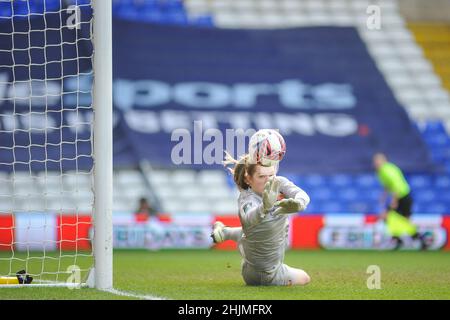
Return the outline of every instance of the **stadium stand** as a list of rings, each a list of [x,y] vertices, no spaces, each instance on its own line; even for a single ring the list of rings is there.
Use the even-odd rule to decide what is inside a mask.
[[[260,28],[264,29],[330,25],[335,26],[356,26],[375,62],[398,100],[405,108],[427,145],[434,162],[446,168],[446,172],[438,175],[414,173],[408,175],[416,201],[415,211],[423,213],[450,213],[450,99],[450,71],[448,62],[450,58],[450,26],[422,24],[407,25],[399,13],[396,1],[383,2],[383,28],[375,33],[367,29],[365,11],[370,1],[356,0],[301,1],[287,0],[241,0],[237,1],[219,0],[114,0],[113,5],[114,18],[163,24],[189,25],[224,28]],[[126,169],[116,168],[114,179],[114,211],[132,211],[140,198],[149,194],[149,186],[152,186],[162,206],[160,210],[166,212],[213,212],[219,214],[232,214],[236,212],[236,189],[226,171],[208,171],[156,169],[146,173],[141,169]],[[323,175],[289,172],[288,177],[307,191],[313,200],[307,212],[312,213],[343,213],[360,212],[375,213],[381,210],[377,195],[381,188],[373,173]],[[40,187],[42,176],[38,174],[32,184],[21,182],[19,172],[14,178],[8,179],[8,173],[0,172],[2,179],[15,182],[0,184],[1,194],[14,193],[16,206],[25,205],[31,208],[72,207],[82,212],[92,200],[89,189],[92,182],[79,176],[75,182],[70,174],[54,178],[48,186],[53,185],[58,192],[48,189],[49,194],[55,193],[55,204],[42,204],[38,198],[22,201],[18,198],[16,190],[25,195]],[[29,4],[18,0],[14,4],[14,13],[42,13],[44,7],[59,10],[60,0],[29,1]],[[9,4],[0,1],[0,17],[10,17],[12,12]],[[0,202],[0,210],[11,207],[9,203],[12,199]],[[81,4],[82,0],[69,0],[66,4]]]

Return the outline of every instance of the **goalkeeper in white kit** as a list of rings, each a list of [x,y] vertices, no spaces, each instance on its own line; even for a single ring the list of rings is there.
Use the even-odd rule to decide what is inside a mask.
[[[240,191],[238,200],[239,216],[242,227],[226,227],[220,222],[215,222],[212,238],[216,243],[228,240],[237,241],[242,258],[242,275],[247,285],[307,285],[310,281],[310,277],[306,272],[300,269],[290,267],[283,263],[286,248],[288,244],[289,214],[293,214],[304,210],[310,201],[309,196],[301,189],[284,177],[276,176],[278,164],[270,166],[263,166],[260,161],[254,162],[248,153],[237,161],[227,154],[225,165],[235,165],[231,170],[234,180]],[[280,192],[284,199],[279,200]]]

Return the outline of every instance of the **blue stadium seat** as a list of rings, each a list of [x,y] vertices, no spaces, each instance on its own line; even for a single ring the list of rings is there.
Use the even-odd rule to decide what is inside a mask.
[[[412,212],[415,214],[422,214],[426,213],[427,207],[425,203],[420,203],[414,202],[413,206],[412,207]]]
[[[327,201],[329,202],[324,201],[319,204],[318,207],[319,212],[324,213],[343,213],[347,211],[343,204],[338,202],[332,201]]]
[[[348,188],[341,189],[338,193],[338,197],[343,200],[346,201],[354,201],[360,199],[360,197],[357,189],[350,187],[346,187]]]
[[[234,188],[236,186],[234,181],[233,178],[232,174],[227,173],[226,176],[227,185],[231,188]]]
[[[305,175],[304,180],[305,185],[312,186],[310,187],[315,187],[324,186],[326,181],[324,177],[321,175],[317,175],[314,174],[310,175]]]
[[[450,211],[450,207],[448,203],[438,201],[435,201],[431,202],[415,203],[413,206],[413,213],[416,214],[448,214]]]
[[[412,189],[423,188],[427,188],[431,187],[432,183],[432,179],[431,176],[427,175],[421,175],[415,174],[417,175],[410,175],[406,177],[406,178],[410,185]]]
[[[298,186],[304,189],[310,189],[310,186],[305,183],[305,179],[300,175],[289,173],[280,173],[279,175],[283,176],[291,181]]]
[[[336,175],[330,176],[328,180],[331,186],[342,187],[352,186],[353,180],[352,176],[343,174],[338,174]]]
[[[379,182],[378,179],[375,174],[359,174],[361,175],[357,175],[354,179],[356,186],[361,187],[375,187],[379,186]]]
[[[11,4],[8,2],[0,2],[0,17],[11,17],[12,15],[12,11]]]
[[[158,23],[167,23],[167,19],[163,13],[159,11],[155,10],[153,11],[142,11],[140,15],[139,16],[138,20],[143,21]]]
[[[317,202],[323,201],[327,201],[331,199],[333,195],[333,192],[329,189],[325,187],[321,187],[323,188],[318,188],[310,189],[309,195],[311,199],[311,201],[319,201]]]
[[[13,1],[13,11],[15,15],[19,14],[21,15],[31,13],[42,13],[52,11],[57,11],[60,7],[60,0],[29,0],[27,1]],[[5,12],[11,11],[11,0],[6,2],[0,2],[0,13],[4,8]],[[9,11],[8,9],[9,6]],[[4,15],[7,16],[9,15]]]
[[[386,209],[377,202],[371,202],[369,206],[368,213],[373,213],[378,214],[384,211]]]
[[[68,3],[70,5],[87,5],[91,4],[91,0],[69,0]],[[39,0],[37,1],[41,1],[43,0]]]
[[[124,8],[119,11],[121,13],[117,14],[122,18],[130,20],[140,20],[138,19],[142,16],[137,11],[130,7],[131,8]]]
[[[430,146],[431,148],[448,147],[450,144],[450,137],[446,134],[441,133],[437,134],[431,134],[427,136],[423,136],[423,137],[429,147]]]
[[[424,127],[422,132],[426,135],[429,134],[446,134],[446,130],[444,125],[442,122],[442,121],[437,120],[435,121],[427,121],[427,122]]]
[[[450,159],[450,154],[449,149],[445,148],[435,148],[431,150],[431,157],[435,163],[442,164],[447,164]]]
[[[435,191],[437,195],[438,200],[443,201],[446,203],[450,204],[450,189],[446,189],[443,193],[441,190],[442,189],[435,189]]]
[[[168,0],[164,1],[156,0],[115,0],[112,7],[113,11],[113,15],[127,20],[142,21],[165,24],[172,24],[183,25],[192,24],[202,26],[213,26],[213,22],[212,17],[206,15],[195,18],[190,21],[188,17],[182,0]],[[61,8],[61,0],[30,0],[28,1],[0,2],[0,18],[10,17],[14,14],[17,19],[28,19],[27,13],[40,14],[45,12],[55,12]],[[62,3],[65,5],[80,5],[82,10],[92,10],[88,5],[92,2],[89,0],[69,0]]]
[[[434,191],[434,190],[429,189],[431,190],[424,190],[420,192],[413,192],[413,197],[417,202],[421,203],[428,202],[432,202],[438,200],[438,197]]]
[[[214,22],[212,16],[204,15],[206,16],[199,16],[190,20],[190,23],[198,26],[211,27],[215,26],[214,25]]]
[[[122,18],[131,20],[153,22],[151,23],[170,24],[185,25],[190,23],[185,9],[181,0],[169,0],[165,1],[153,0],[123,0],[119,1],[114,1],[113,8],[114,15]]]
[[[304,212],[305,213],[319,213],[318,209],[320,209],[317,206],[315,201],[314,201],[310,202],[310,203],[307,208]]]
[[[14,1],[13,4],[13,13],[15,16],[26,15],[30,12],[29,11],[28,5],[26,2],[22,1]]]
[[[183,25],[188,23],[188,19],[186,13],[184,12],[169,12],[171,13],[166,13],[165,16],[166,20],[168,23],[177,24]]]
[[[444,203],[440,202],[433,202],[426,205],[426,210],[428,210],[424,213],[429,213],[440,214],[449,213],[448,208]]]
[[[450,175],[441,175],[443,176],[438,176],[435,178],[434,185],[436,188],[443,189],[448,189],[448,190],[450,194]]]
[[[366,202],[351,202],[347,204],[348,209],[346,211],[350,212],[351,213],[369,213],[370,211],[370,204]]]
[[[377,187],[375,188],[359,188],[358,191],[358,198],[363,201],[369,202],[373,202],[373,201],[377,202],[379,199],[382,191],[381,188]]]

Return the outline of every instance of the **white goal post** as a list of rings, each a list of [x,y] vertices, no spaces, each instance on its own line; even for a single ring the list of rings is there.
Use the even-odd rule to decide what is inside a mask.
[[[94,77],[93,101],[94,109],[94,219],[94,250],[95,272],[95,287],[99,289],[111,289],[113,284],[112,271],[113,266],[112,251],[112,220],[113,170],[112,107],[112,9],[111,0],[93,0],[94,18],[94,74],[99,75],[96,82]]]
[[[17,288],[31,286],[52,287],[56,286],[79,287],[88,286],[104,290],[113,289],[112,216],[113,178],[112,121],[112,0],[0,0],[0,288]]]

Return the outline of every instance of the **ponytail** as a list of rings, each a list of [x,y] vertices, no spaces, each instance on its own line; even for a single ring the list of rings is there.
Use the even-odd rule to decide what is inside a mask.
[[[225,151],[225,159],[223,162],[224,165],[229,171],[233,176],[233,179],[239,190],[247,190],[250,186],[247,184],[246,179],[248,176],[252,176],[256,170],[257,164],[251,164],[249,154],[245,154],[239,158],[239,160],[234,159],[229,153]],[[231,164],[232,168],[228,168]]]

